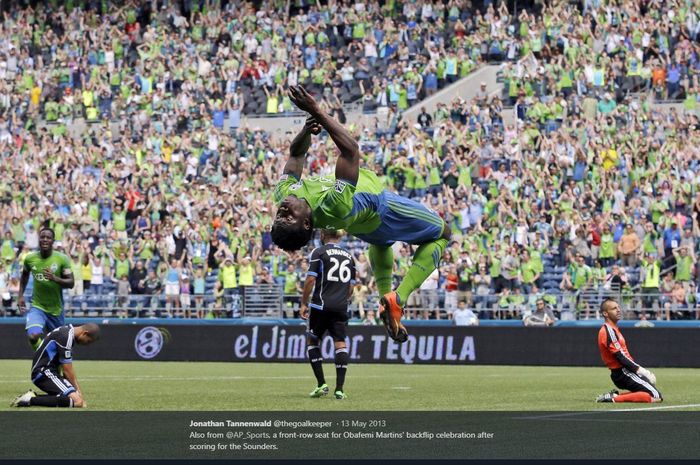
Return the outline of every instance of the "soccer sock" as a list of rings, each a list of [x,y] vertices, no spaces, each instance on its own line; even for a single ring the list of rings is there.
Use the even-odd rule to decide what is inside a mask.
[[[384,246],[370,245],[368,251],[368,255],[374,276],[378,292],[381,297],[390,292],[391,292],[393,267],[394,267],[393,251],[391,247]]]
[[[649,393],[642,391],[632,392],[621,394],[614,397],[614,402],[617,403],[629,402],[646,403],[652,403],[652,397]]]
[[[441,238],[439,239],[422,245],[418,248],[413,257],[413,262],[397,289],[397,294],[399,298],[399,303],[403,305],[407,301],[410,294],[422,284],[438,266],[443,253],[448,243],[447,239]]]
[[[319,346],[308,346],[307,349],[308,357],[310,362],[319,387],[326,383],[325,381],[322,364],[323,360]]]
[[[335,391],[343,391],[343,389],[347,367],[349,359],[347,348],[342,348],[340,349],[336,349],[335,354],[336,378],[336,386]]]
[[[65,408],[69,407],[73,407],[73,403],[71,397],[66,397],[46,395],[40,395],[30,399],[30,406],[53,407],[61,407]]]

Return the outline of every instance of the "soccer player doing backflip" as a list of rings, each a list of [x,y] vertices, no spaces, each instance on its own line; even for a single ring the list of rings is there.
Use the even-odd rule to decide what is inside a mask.
[[[409,296],[437,267],[451,235],[450,229],[439,215],[419,203],[385,190],[374,173],[360,168],[359,146],[353,137],[342,125],[321,109],[313,97],[301,85],[290,89],[290,98],[299,109],[310,114],[304,127],[291,143],[289,158],[274,191],[275,202],[279,205],[271,230],[273,242],[286,251],[295,251],[306,245],[310,239],[314,228],[342,229],[370,244],[368,254],[380,297],[380,316],[390,337],[399,343],[407,340],[407,332],[401,321],[404,306]],[[302,179],[305,156],[311,144],[311,134],[316,135],[324,128],[340,151],[335,168],[335,177],[311,177]],[[418,246],[409,269],[396,290],[392,291],[393,254],[391,246],[396,240]]]

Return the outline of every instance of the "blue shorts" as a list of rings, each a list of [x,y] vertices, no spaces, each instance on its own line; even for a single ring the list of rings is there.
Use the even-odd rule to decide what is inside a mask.
[[[417,202],[388,191],[383,191],[377,198],[377,211],[381,219],[381,224],[374,232],[361,234],[354,235],[372,245],[389,246],[398,241],[416,245],[435,241],[442,236],[445,223],[437,213]]]
[[[28,334],[47,333],[65,324],[64,319],[64,315],[62,312],[60,315],[56,316],[51,315],[36,307],[31,307],[26,316],[26,323],[25,328]]]

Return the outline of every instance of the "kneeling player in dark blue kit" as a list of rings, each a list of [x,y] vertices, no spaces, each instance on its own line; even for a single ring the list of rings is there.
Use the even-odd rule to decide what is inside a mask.
[[[327,395],[329,390],[324,377],[322,365],[321,342],[326,331],[333,338],[335,347],[336,383],[334,394],[336,399],[346,399],[343,387],[349,356],[345,340],[348,316],[348,304],[355,280],[355,264],[352,255],[346,250],[333,243],[337,238],[337,232],[333,230],[323,230],[320,237],[323,245],[313,250],[310,258],[309,268],[304,286],[300,311],[302,318],[308,319],[307,353],[318,384],[316,388],[310,393],[310,397],[321,397]]]
[[[99,339],[100,329],[98,325],[91,323],[75,327],[71,325],[60,326],[49,333],[36,351],[34,356],[31,374],[32,382],[48,395],[37,395],[34,391],[30,390],[15,399],[11,405],[17,407],[41,406],[46,407],[86,407],[82,392],[73,369],[72,358],[74,345],[88,345]]]

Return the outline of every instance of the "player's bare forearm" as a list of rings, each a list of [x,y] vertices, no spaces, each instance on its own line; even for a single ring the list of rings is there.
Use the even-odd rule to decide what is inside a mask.
[[[75,372],[73,368],[72,363],[68,363],[61,366],[65,377],[76,389],[82,397],[82,391],[77,380]]]
[[[290,146],[290,156],[284,168],[283,173],[293,175],[299,179],[302,175],[305,162],[305,157],[311,144],[311,136],[320,133],[321,127],[312,116],[309,116],[306,121],[302,129],[293,140]]]
[[[298,133],[292,141],[290,147],[290,156],[292,159],[297,158],[301,158],[303,163],[303,159],[307,152],[311,144],[311,132],[309,127],[305,124],[301,131]]]
[[[303,289],[301,303],[303,306],[307,306],[316,281],[315,277],[310,276],[306,278]]]
[[[356,140],[346,128],[331,116],[319,108],[318,113],[313,115],[316,120],[328,133],[340,151],[340,156],[349,160],[354,161],[359,165],[359,146]]]
[[[359,173],[359,146],[351,134],[337,121],[324,111],[321,108],[313,97],[301,86],[292,86],[290,89],[290,98],[298,108],[309,113],[317,123],[323,127],[328,133],[340,151],[340,157],[336,164],[336,178],[344,179],[356,184]]]
[[[72,274],[69,276],[61,278],[57,277],[56,281],[62,288],[67,289],[71,289],[73,288],[75,283],[73,275]]]
[[[336,162],[335,175],[337,179],[342,179],[356,184],[359,176],[359,166],[360,162],[359,145],[349,131],[333,118],[321,110],[319,110],[319,114],[314,116],[318,123],[324,127],[340,151],[340,156]]]

